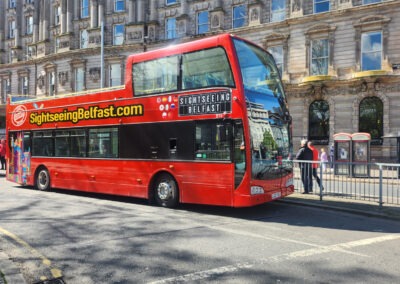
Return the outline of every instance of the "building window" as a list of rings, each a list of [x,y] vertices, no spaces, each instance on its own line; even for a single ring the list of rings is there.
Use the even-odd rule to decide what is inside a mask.
[[[14,59],[14,51],[12,48],[10,51],[9,49],[8,55],[9,63],[12,63]]]
[[[8,23],[8,38],[10,38],[10,39],[15,37],[15,33],[14,33],[16,25],[16,24],[15,20],[10,20]]]
[[[83,67],[79,67],[74,70],[74,90],[75,92],[79,92],[84,90],[84,78],[85,80],[84,73],[84,69]]]
[[[166,4],[168,5],[175,4],[178,2],[175,0],[166,0]]]
[[[197,14],[198,30],[198,34],[202,34],[208,32],[209,30],[209,15],[208,11],[202,11]]]
[[[361,39],[361,67],[362,71],[373,70],[381,70],[382,60],[382,32],[371,32],[369,33],[363,33]]]
[[[272,0],[271,9],[271,22],[283,21],[286,17],[286,0]]]
[[[60,38],[56,38],[55,41],[55,51],[58,52],[60,48]]]
[[[26,59],[28,60],[32,59],[35,55],[35,48],[32,46],[28,46],[26,49]]]
[[[114,11],[117,12],[121,12],[125,10],[125,1],[123,0],[114,0]]]
[[[89,0],[81,0],[81,7],[80,5],[81,11],[81,18],[85,18],[89,17]]]
[[[317,13],[326,12],[330,10],[330,0],[314,0],[314,13]]]
[[[121,77],[121,65],[119,64],[111,64],[109,67],[109,87],[118,86],[122,84]]]
[[[16,8],[16,0],[9,0],[8,5],[9,3],[9,8],[11,9]]]
[[[55,94],[55,72],[53,71],[47,73],[48,77],[47,75],[48,91],[48,95],[50,96],[54,96]]]
[[[114,25],[113,30],[113,45],[122,45],[124,42],[124,25],[120,24],[116,24],[118,25]]]
[[[319,39],[317,40],[312,40],[311,43],[311,53],[310,74],[313,75],[327,75],[328,73],[329,55],[329,48],[328,39]]]
[[[19,87],[20,91],[20,94],[24,95],[28,95],[28,92],[29,80],[28,76],[24,76],[20,77]]]
[[[241,5],[237,6],[234,6],[233,9],[233,28],[237,28],[242,27],[245,25],[246,15],[246,9],[245,5]]]
[[[28,16],[25,18],[26,34],[29,35],[33,33],[33,16]]]
[[[54,8],[54,25],[59,25],[60,23],[61,10],[61,6],[57,6],[55,7]]]
[[[168,18],[166,21],[166,38],[168,39],[172,39],[176,38],[176,18]]]
[[[33,4],[34,2],[34,0],[25,0],[25,3],[28,4]]]
[[[382,144],[383,128],[383,104],[381,100],[377,97],[368,97],[363,99],[360,103],[359,108],[359,132],[365,132],[370,133],[371,137],[371,144]]]
[[[6,101],[7,95],[11,94],[11,88],[10,79],[6,78],[8,79],[3,79],[2,82],[2,103],[6,103]]]
[[[272,46],[268,48],[268,50],[274,58],[276,64],[280,74],[282,77],[283,71],[284,56],[283,51],[283,46]]]
[[[379,3],[383,1],[381,0],[363,0],[363,5],[373,4],[374,3]]]
[[[327,101],[323,100],[317,100],[310,104],[309,111],[309,140],[312,140],[319,144],[328,144],[329,140],[329,119],[330,121],[329,105]]]
[[[89,47],[88,46],[88,34],[87,30],[81,30],[80,33],[80,47],[81,49]]]

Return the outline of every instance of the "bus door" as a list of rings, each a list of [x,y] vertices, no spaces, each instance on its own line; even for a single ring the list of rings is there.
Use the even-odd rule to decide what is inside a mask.
[[[20,132],[13,132],[9,133],[8,142],[8,158],[7,166],[8,164],[7,173],[7,179],[14,182],[22,184],[27,184],[27,178],[30,173],[31,146],[31,142],[30,132]]]

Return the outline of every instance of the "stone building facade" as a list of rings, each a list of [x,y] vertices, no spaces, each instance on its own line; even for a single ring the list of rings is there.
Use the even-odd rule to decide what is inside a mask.
[[[0,0],[0,129],[5,127],[5,102],[7,95],[40,96],[58,96],[62,94],[124,84],[124,61],[128,55],[218,33],[230,32],[250,40],[269,50],[274,56],[280,68],[293,120],[294,148],[304,136],[325,147],[331,143],[335,133],[369,132],[372,136],[372,158],[376,160],[388,160],[396,156],[395,140],[381,138],[386,135],[400,130],[400,0],[163,0]],[[102,44],[104,41],[104,63],[100,64]]]

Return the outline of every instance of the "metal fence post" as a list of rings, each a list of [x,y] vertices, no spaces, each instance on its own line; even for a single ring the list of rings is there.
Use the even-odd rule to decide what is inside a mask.
[[[320,195],[319,193],[320,197],[320,201],[324,200],[323,199],[323,187],[324,189],[323,183],[324,185],[323,178],[323,167],[321,161],[319,165],[320,171]]]
[[[383,173],[382,164],[379,164],[379,207],[382,208],[383,204]]]

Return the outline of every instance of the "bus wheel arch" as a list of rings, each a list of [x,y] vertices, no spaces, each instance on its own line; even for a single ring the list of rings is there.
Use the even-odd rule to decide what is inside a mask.
[[[50,189],[50,175],[49,171],[46,167],[42,165],[37,168],[35,172],[35,188],[41,191],[49,191]]]
[[[158,205],[162,207],[173,208],[177,206],[179,202],[179,191],[178,184],[174,177],[169,173],[165,171],[161,171],[163,172],[159,172],[153,177],[149,187],[149,198],[150,202],[154,202]]]

